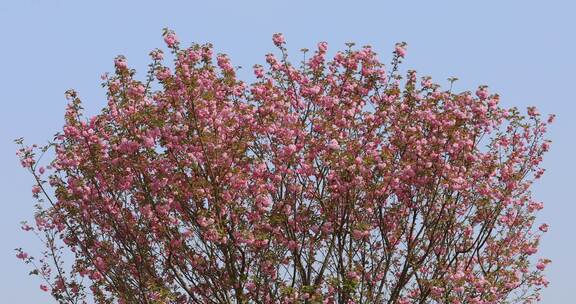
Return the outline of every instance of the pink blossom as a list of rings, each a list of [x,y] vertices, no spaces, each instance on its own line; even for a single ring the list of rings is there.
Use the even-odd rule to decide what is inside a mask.
[[[95,263],[96,268],[100,271],[104,271],[106,267],[106,264],[102,258],[103,257],[97,257],[94,263]]]
[[[319,42],[317,47],[318,47],[319,52],[324,53],[327,51],[328,47],[328,43],[323,41],[324,42]]]
[[[18,259],[25,260],[28,258],[28,254],[24,252],[19,252],[16,256]]]
[[[528,106],[528,115],[531,116],[536,116],[540,115],[539,111],[535,108],[537,107],[530,106],[529,108]]]
[[[264,71],[262,67],[263,66],[255,66],[254,69],[254,74],[255,74],[257,78],[261,78],[264,77]]]
[[[164,56],[163,51],[158,49],[156,50],[155,50],[150,53],[151,57],[155,60],[163,60]]]
[[[486,99],[488,96],[489,95],[487,90],[486,87],[483,86],[476,91],[476,95],[482,100]]]
[[[340,148],[339,142],[334,139],[331,139],[328,145],[328,148],[332,150],[336,150]]]
[[[35,184],[32,188],[32,192],[35,196],[36,195],[41,192],[41,190],[40,186],[36,185]]]
[[[177,36],[172,32],[167,32],[164,36],[164,40],[165,42],[169,48],[172,48],[177,45],[179,41],[178,40]]]
[[[279,47],[285,43],[285,40],[283,34],[279,33],[275,33],[273,36],[273,41],[275,45]]]
[[[119,69],[126,69],[127,67],[127,63],[125,58],[121,57],[117,57],[115,60],[115,66]]]
[[[20,228],[25,231],[30,231],[35,229],[27,224],[24,225]]]
[[[248,289],[250,291],[254,291],[256,288],[256,284],[255,286],[254,282],[250,282],[246,283],[246,289]]]
[[[398,56],[404,58],[406,54],[406,50],[405,45],[404,43],[398,43],[397,45],[396,43],[395,51]]]
[[[352,234],[354,238],[354,239],[359,240],[363,238],[363,232],[360,230],[354,229],[356,230],[353,230]]]
[[[168,79],[171,75],[170,69],[169,68],[165,68],[156,72],[156,77],[160,80],[162,81]]]

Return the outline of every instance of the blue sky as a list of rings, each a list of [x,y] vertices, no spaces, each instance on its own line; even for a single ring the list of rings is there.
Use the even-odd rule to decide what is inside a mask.
[[[245,67],[245,71],[255,63],[263,63],[265,54],[274,50],[270,36],[276,32],[284,32],[295,62],[301,58],[297,51],[304,47],[312,49],[318,41],[327,40],[332,51],[344,48],[344,42],[353,41],[360,45],[371,44],[384,62],[388,61],[395,42],[406,41],[409,45],[404,67],[417,70],[421,75],[429,75],[442,84],[452,75],[459,78],[454,90],[472,90],[482,83],[501,95],[502,105],[522,107],[535,104],[543,114],[556,113],[558,119],[548,132],[554,143],[544,162],[547,173],[534,188],[534,197],[545,202],[545,209],[539,214],[538,223],[547,222],[552,227],[543,240],[541,254],[554,260],[547,271],[551,285],[544,293],[544,304],[573,302],[573,278],[576,271],[576,236],[573,232],[576,212],[572,193],[575,149],[576,109],[573,92],[576,68],[576,17],[576,2],[555,0],[541,1],[288,1],[118,1],[0,0],[0,169],[1,210],[0,215],[0,292],[4,303],[53,303],[37,288],[41,281],[27,276],[28,268],[14,258],[14,247],[24,247],[34,252],[37,242],[19,229],[19,221],[31,218],[33,202],[29,191],[33,181],[18,164],[12,140],[23,135],[29,143],[44,143],[62,127],[65,102],[63,92],[69,88],[76,88],[83,99],[88,113],[93,114],[105,105],[104,92],[100,86],[100,74],[113,70],[113,58],[119,54],[125,55],[130,65],[143,73],[148,61],[148,51],[163,46],[161,28],[173,28],[185,45],[191,42],[213,42],[217,51],[229,54],[234,64]]]

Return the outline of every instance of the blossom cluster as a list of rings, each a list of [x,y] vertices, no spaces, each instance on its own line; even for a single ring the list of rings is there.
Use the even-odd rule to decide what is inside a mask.
[[[463,303],[486,304],[515,299],[529,304],[539,300],[539,291],[548,284],[542,272],[550,260],[535,259],[541,234],[548,230],[546,223],[535,229],[536,213],[544,204],[531,198],[530,185],[543,174],[540,164],[550,142],[543,137],[553,117],[544,120],[534,107],[525,116],[516,108],[506,109],[499,106],[499,96],[481,85],[476,92],[453,93],[412,70],[401,76],[397,68],[406,55],[406,43],[396,44],[390,67],[383,65],[371,47],[349,48],[328,57],[328,43],[320,42],[313,54],[297,67],[289,62],[283,34],[272,36],[279,53],[265,55],[266,66],[254,65],[255,82],[248,84],[238,79],[228,56],[214,53],[211,44],[196,44],[184,49],[173,31],[165,30],[164,41],[175,61],[167,66],[163,50],[154,50],[146,80],[137,80],[125,57],[115,58],[113,74],[103,76],[108,102],[98,115],[84,118],[79,94],[71,90],[66,95],[69,100],[63,130],[44,151],[54,149],[54,159],[46,168],[37,166],[36,147],[22,147],[19,151],[21,162],[35,177],[34,196],[40,200],[34,228],[26,224],[23,229],[36,232],[46,240],[46,256],[55,259],[43,259],[36,272],[47,280],[46,290],[62,303],[80,303],[88,297],[99,303]],[[74,256],[67,270],[61,254],[65,248]],[[33,264],[28,254],[19,249],[17,257]]]

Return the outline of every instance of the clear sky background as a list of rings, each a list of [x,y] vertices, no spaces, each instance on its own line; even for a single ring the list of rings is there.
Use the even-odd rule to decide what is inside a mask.
[[[548,132],[554,143],[543,164],[548,171],[534,188],[535,197],[545,202],[545,209],[539,214],[538,223],[547,222],[552,227],[543,240],[540,254],[554,260],[547,270],[550,286],[544,293],[544,304],[575,303],[574,286],[576,270],[576,251],[574,190],[576,113],[574,96],[576,64],[576,1],[381,1],[145,1],[0,0],[0,204],[0,303],[53,303],[47,295],[39,290],[40,279],[26,275],[29,269],[15,257],[14,248],[23,247],[34,253],[38,248],[36,239],[20,230],[18,221],[32,218],[33,206],[30,189],[33,180],[19,165],[12,140],[23,135],[29,143],[44,143],[62,128],[65,104],[64,91],[69,88],[77,89],[84,101],[87,113],[94,114],[105,105],[104,91],[100,86],[99,76],[104,72],[113,70],[113,58],[120,53],[127,56],[129,65],[144,73],[150,49],[164,46],[160,31],[165,26],[174,29],[184,45],[194,42],[213,42],[216,51],[229,54],[235,64],[246,68],[240,75],[248,78],[248,68],[257,63],[264,63],[264,55],[274,50],[270,36],[276,32],[284,32],[295,63],[300,60],[299,50],[304,47],[312,49],[321,40],[329,42],[331,51],[345,48],[344,43],[354,41],[359,45],[371,44],[384,62],[388,62],[395,42],[406,41],[409,45],[404,67],[417,70],[421,75],[429,75],[442,84],[452,75],[459,78],[454,90],[474,90],[480,84],[487,84],[492,92],[499,92],[504,106],[537,106],[543,114],[556,113],[558,119]]]

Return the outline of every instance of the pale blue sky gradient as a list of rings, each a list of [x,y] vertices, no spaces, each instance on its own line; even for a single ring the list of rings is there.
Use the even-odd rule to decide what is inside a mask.
[[[576,248],[574,191],[576,112],[574,97],[576,62],[576,1],[538,1],[283,1],[114,1],[0,0],[0,179],[1,202],[0,225],[0,303],[54,303],[37,288],[41,281],[27,276],[28,268],[14,257],[14,247],[24,247],[34,252],[38,245],[33,238],[19,229],[19,220],[31,219],[33,202],[30,194],[31,178],[19,165],[12,140],[23,135],[29,143],[44,143],[62,127],[65,103],[64,90],[75,87],[83,98],[88,113],[93,114],[106,104],[99,77],[104,72],[113,70],[113,58],[120,53],[127,56],[129,64],[143,74],[147,64],[149,50],[163,46],[161,28],[173,28],[186,46],[191,42],[213,42],[216,51],[228,53],[234,64],[246,67],[240,75],[246,76],[252,64],[264,62],[264,55],[274,50],[270,36],[276,32],[284,32],[294,62],[301,60],[298,50],[305,47],[312,49],[321,40],[329,42],[331,51],[344,48],[344,42],[355,41],[358,45],[371,44],[384,61],[388,63],[395,41],[406,41],[409,45],[404,67],[417,70],[421,75],[429,75],[444,85],[451,75],[459,78],[454,90],[474,90],[478,84],[487,84],[492,92],[498,92],[505,106],[538,106],[542,113],[556,113],[559,117],[548,133],[554,144],[543,162],[548,171],[534,189],[535,197],[546,204],[537,221],[550,223],[550,231],[543,240],[541,254],[554,260],[547,271],[551,284],[544,294],[544,304],[575,303]]]

